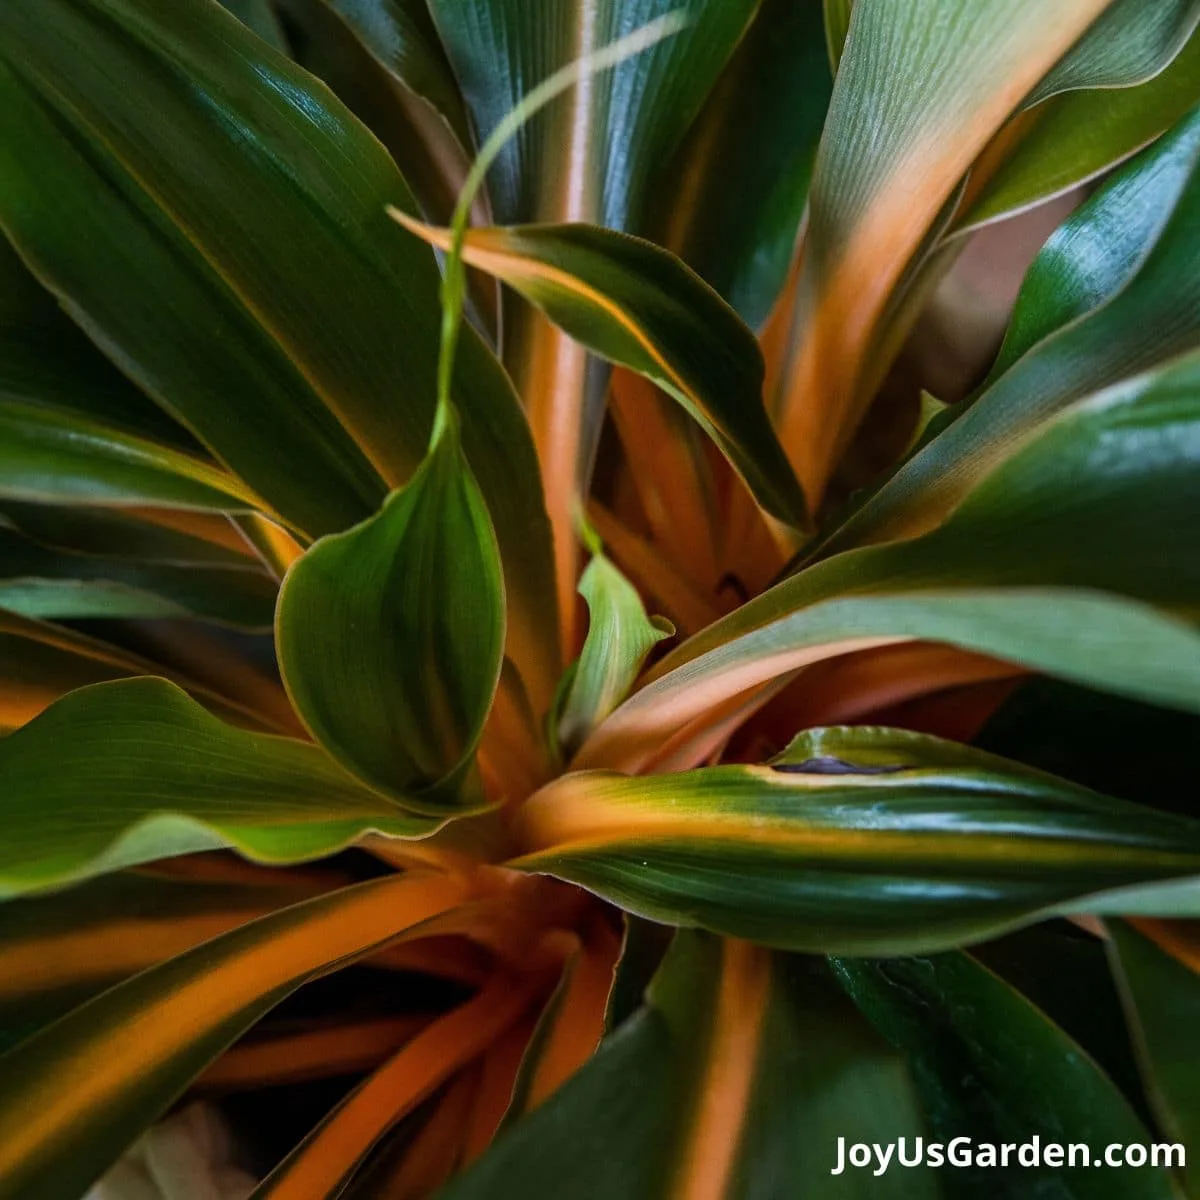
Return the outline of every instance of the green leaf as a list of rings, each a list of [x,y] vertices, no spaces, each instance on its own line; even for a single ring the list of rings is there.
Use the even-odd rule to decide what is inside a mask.
[[[207,0],[15,0],[0,9],[0,97],[8,130],[0,148],[0,221],[33,269],[126,373],[175,414],[287,521],[315,537],[366,519],[418,467],[429,441],[436,399],[440,278],[433,253],[389,222],[386,204],[413,209],[412,197],[384,148],[328,91]],[[466,330],[453,395],[464,422],[463,444],[492,511],[504,553],[514,620],[514,658],[547,699],[560,670],[555,641],[533,635],[556,621],[549,536],[531,436],[511,385],[478,336]]]
[[[423,0],[278,0],[292,31],[297,62],[327,83],[341,100],[372,130],[388,150],[425,215],[432,220],[447,221],[467,167],[467,149],[473,143],[465,107]]]
[[[276,598],[275,580],[253,566],[217,566],[199,567],[104,557],[53,549],[0,524],[0,607],[26,616],[52,619],[189,616],[252,630],[271,628]]]
[[[0,906],[0,1054],[113,985],[199,943],[278,908],[309,898],[317,889],[288,878],[251,884],[195,881],[129,871],[93,879],[58,892],[9,900]]]
[[[203,1068],[284,997],[311,980],[365,956],[446,911],[462,898],[462,888],[440,877],[405,876],[369,882],[294,905],[211,940],[104,993],[0,1058],[0,1199],[80,1196],[144,1129],[166,1111]]]
[[[970,167],[1005,120],[1113,0],[1060,0],[1051,21],[1041,0],[1001,0],[981,6],[974,0],[909,0],[905,4],[869,0],[855,8],[845,55],[838,71],[814,173],[799,295],[802,341],[778,412],[780,433],[814,510],[900,345],[895,295],[916,261],[922,259]]]
[[[987,380],[988,386],[1052,334],[1110,301],[1139,271],[1179,205],[1182,194],[1200,161],[1200,109],[1107,182],[1056,230],[1038,254],[1025,277],[1000,352]]]
[[[1070,1164],[1002,1167],[999,1161],[941,1171],[950,1198],[985,1195],[1001,1200],[1021,1200],[1033,1194],[1072,1196],[1084,1200],[1170,1200],[1176,1195],[1167,1172],[1158,1167],[1090,1169],[1109,1144],[1149,1146],[1154,1138],[1131,1111],[1129,1104],[1087,1054],[1027,1000],[963,953],[933,957],[884,961],[833,960],[834,970],[857,1005],[911,1066],[923,1107],[930,1117],[933,1137],[945,1147],[955,1138],[972,1137],[977,1156],[983,1143],[1023,1145],[1038,1137],[1042,1149],[1051,1142],[1088,1148]]]
[[[277,50],[288,53],[288,45],[272,5],[272,0],[219,0],[220,4]]]
[[[829,62],[835,74],[839,66],[849,28],[853,5],[853,0],[823,0],[823,14]]]
[[[215,566],[259,570],[261,566],[248,546],[239,551],[223,541],[210,540],[204,535],[230,528],[219,514],[214,517],[217,527],[211,531],[202,526],[186,530],[144,519],[143,509],[127,510],[73,506],[67,507],[0,499],[0,524],[14,529],[45,546],[82,553],[136,561],[193,566]]]
[[[646,778],[596,772],[570,774],[544,788],[522,809],[514,828],[523,854],[513,864],[579,884],[641,916],[806,952],[893,954],[925,952],[980,940],[1068,905],[1086,912],[1085,897],[1118,888],[1200,875],[1200,823],[1118,801],[957,744],[866,727],[805,736],[769,766],[724,766]]]
[[[810,1198],[902,1197],[923,1200],[939,1194],[928,1172],[892,1170],[878,1179],[867,1173],[834,1177],[837,1140],[880,1142],[921,1133],[923,1122],[906,1069],[845,1000],[820,965],[683,932],[678,935],[648,993],[646,1005],[604,1042],[594,1058],[545,1103],[499,1138],[490,1151],[438,1195],[448,1200],[559,1192],[581,1200],[653,1200],[704,1184],[704,1195],[732,1199],[794,1195]],[[719,1123],[706,1110],[706,1102],[725,1105]],[[740,1072],[732,1085],[722,1070]]]
[[[36,404],[83,417],[176,449],[199,451],[199,446],[190,435],[128,381],[87,338],[32,275],[4,236],[0,236],[0,403]]]
[[[1030,116],[1031,127],[1024,131],[1013,154],[995,171],[955,227],[955,233],[968,232],[1085,183],[1157,137],[1187,113],[1200,99],[1200,36],[1193,34],[1166,69],[1140,85],[1116,90],[1105,88],[1065,93],[1043,102]]]
[[[1070,266],[1054,267],[1054,256],[1064,251],[1063,241],[1052,247],[1051,260],[1036,269],[1020,309],[1016,349],[1042,335],[1023,356],[977,398],[947,414],[950,419],[819,547],[822,554],[894,536],[909,536],[935,525],[982,475],[1021,447],[1043,422],[1082,397],[1163,363],[1200,345],[1200,281],[1185,265],[1200,251],[1200,107],[1173,134],[1134,163],[1093,201],[1065,236]],[[1123,222],[1132,244],[1106,237],[1114,222]],[[1094,258],[1094,245],[1103,238],[1107,248],[1100,264]],[[1131,205],[1144,205],[1140,218],[1130,218]],[[1045,280],[1054,290],[1054,302],[1047,302]]]
[[[0,794],[3,798],[5,837],[0,853],[0,896],[39,890],[146,861],[227,846],[257,861],[278,864],[310,860],[337,851],[371,830],[402,837],[425,837],[438,823],[409,813],[351,779],[318,748],[295,740],[248,732],[225,725],[164,679],[135,679],[96,684],[64,697],[31,722],[0,741]]]
[[[1109,951],[1122,990],[1127,1014],[1142,1063],[1147,1090],[1165,1134],[1174,1141],[1183,1143],[1193,1167],[1186,1178],[1196,1178],[1195,1155],[1200,1152],[1200,1093],[1195,1070],[1196,1053],[1200,1051],[1200,977],[1124,921],[1114,920],[1105,923],[1110,934]]]
[[[1115,0],[1062,60],[1025,99],[1025,107],[1032,107],[1044,99],[1063,92],[1082,89],[1122,89],[1145,81],[1157,74],[1176,56],[1200,23],[1200,4],[1195,0],[1164,0],[1148,9],[1142,0]]]
[[[25,617],[0,609],[0,734],[25,724],[60,696],[86,685],[139,675],[168,675],[210,710],[233,724],[258,729],[271,728],[271,720],[200,684],[148,660],[73,630]]]
[[[237,478],[203,460],[75,414],[12,401],[0,403],[0,496],[44,502],[125,505],[143,504],[222,511],[253,510],[264,506]]]
[[[461,804],[453,796],[469,769],[498,682],[504,648],[504,591],[494,534],[484,502],[459,445],[455,425],[451,421],[410,483],[388,499],[380,513],[352,530],[320,540],[289,572],[280,594],[276,641],[285,686],[304,722],[335,759],[371,785],[436,813]]]
[[[470,229],[464,242],[463,259],[506,283],[536,306],[568,334],[604,358],[647,376],[678,400],[710,435],[767,510],[793,526],[805,523],[803,496],[773,431],[762,400],[764,364],[754,335],[710,288],[674,256],[651,243],[590,225]],[[450,231],[432,229],[397,213],[403,224],[444,250],[451,244]]]
[[[680,184],[661,188],[655,199],[651,238],[675,252],[723,297],[752,329],[762,325],[782,287],[790,265],[808,197],[808,187],[831,90],[820,8],[812,3],[795,4],[789,0],[763,0],[752,23],[693,124],[671,168]]]
[[[1018,453],[980,482],[944,525],[918,538],[833,555],[778,584],[681,646],[656,665],[644,687],[619,707],[584,745],[574,765],[636,770],[683,753],[689,743],[702,748],[706,722],[740,696],[744,704],[812,662],[857,650],[916,639],[958,646],[1123,696],[1200,712],[1200,637],[1194,627],[1145,605],[1148,601],[1191,619],[1200,603],[1196,511],[1200,436],[1200,357],[1195,355],[1076,404],[1047,425]]]
[[[670,622],[660,617],[648,617],[640,595],[615,565],[597,548],[579,583],[579,593],[587,603],[590,621],[579,661],[571,668],[572,676],[557,723],[557,742],[569,752],[626,697],[653,647],[676,632]]]
[[[638,229],[655,179],[689,127],[752,17],[756,0],[726,0],[716,5],[689,0],[603,0],[591,5],[563,4],[552,15],[521,0],[493,0],[483,9],[472,0],[432,0],[429,7],[462,88],[482,143],[531,87],[565,64],[669,13],[681,10],[689,22],[683,31],[606,72],[530,121],[500,156],[487,179],[495,222],[506,225],[538,221],[589,221],[617,229]],[[570,182],[572,169],[581,177]]]
[[[459,87],[424,0],[323,0],[350,27],[379,63],[408,90],[428,103],[445,121],[463,148],[472,145],[471,127]]]

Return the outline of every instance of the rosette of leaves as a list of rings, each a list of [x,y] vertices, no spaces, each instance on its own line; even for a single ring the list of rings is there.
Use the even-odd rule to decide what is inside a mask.
[[[233,1114],[262,1198],[1007,1196],[1176,1197],[1190,1182],[1179,1168],[833,1174],[838,1138],[1180,1144],[1200,1156],[1200,824],[1194,766],[1200,715],[1200,7],[1192,0],[662,0],[5,0],[0,25],[0,1198],[77,1200],[176,1105],[209,1097]],[[1089,194],[1029,267],[1003,343],[966,400],[923,407],[893,367],[931,296],[975,231],[1084,184]]]

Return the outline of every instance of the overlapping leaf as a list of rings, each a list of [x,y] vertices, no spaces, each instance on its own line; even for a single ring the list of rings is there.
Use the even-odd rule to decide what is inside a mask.
[[[162,5],[146,0],[16,0],[0,13],[0,85],[9,129],[0,152],[0,221],[35,271],[126,373],[187,424],[285,519],[316,536],[365,519],[420,463],[432,427],[439,325],[437,267],[432,253],[388,222],[386,204],[412,209],[412,197],[383,147],[328,92],[207,0]],[[464,419],[464,444],[491,507],[506,556],[514,613],[514,658],[547,695],[558,670],[555,644],[533,633],[555,620],[549,545],[533,447],[511,386],[478,336],[465,331],[453,395]]]
[[[782,437],[813,506],[818,506],[834,464],[847,445],[887,365],[887,351],[876,343],[894,292],[979,152],[1019,103],[1108,6],[1110,0],[1075,0],[1057,5],[1053,22],[1037,0],[1007,0],[982,7],[968,0],[917,0],[907,3],[867,0],[854,6],[848,49],[840,64],[814,175],[801,290],[803,337],[780,410]]]
[[[1200,639],[1193,627],[1145,606],[1147,600],[1192,615],[1198,599],[1195,510],[1200,427],[1200,362],[1193,356],[1081,402],[1049,424],[1020,451],[979,483],[944,525],[919,538],[833,555],[777,585],[673,652],[655,669],[649,682],[602,725],[580,751],[576,765],[638,769],[689,737],[689,725],[821,658],[912,639],[935,640],[1106,690],[1195,712],[1200,706]]]
[[[303,983],[364,956],[463,900],[463,887],[440,877],[401,877],[371,882],[294,905],[216,938],[109,991],[0,1058],[0,1198],[25,1200],[32,1195],[81,1195],[142,1131],[166,1110],[194,1077],[268,1010]]]
[[[258,729],[270,727],[273,722],[200,684],[169,671],[143,658],[70,629],[0,610],[0,731],[5,732],[20,727],[64,694],[87,685],[136,675],[169,674],[214,713],[235,724]]]
[[[553,322],[602,357],[652,378],[689,410],[735,466],[766,509],[794,526],[804,523],[804,500],[762,404],[763,360],[752,333],[710,288],[673,256],[650,243],[593,226],[577,225],[476,229],[467,233],[463,260],[501,279],[547,314]],[[451,242],[450,231],[434,230],[404,218],[403,223],[445,250]]]
[[[803,951],[866,954],[916,953],[982,939],[1092,893],[1200,874],[1200,824],[1108,798],[957,745],[866,728],[820,738],[806,734],[769,766],[724,766],[642,779],[592,772],[567,775],[529,800],[516,825],[525,852],[518,865],[576,882],[645,917]]]
[[[950,420],[846,521],[821,548],[826,551],[921,531],[940,521],[948,510],[983,473],[1017,449],[1038,424],[1081,397],[1200,345],[1196,275],[1185,267],[1200,249],[1200,116],[1198,107],[1166,138],[1128,167],[1072,219],[1033,267],[1017,307],[1012,331],[992,385],[963,409],[950,410]]]
[[[130,679],[98,684],[73,692],[0,742],[0,778],[5,836],[0,855],[0,895],[36,890],[163,857],[228,846],[260,862],[283,863],[308,860],[332,853],[372,830],[400,836],[423,836],[435,830],[437,821],[413,815],[351,779],[318,748],[303,742],[235,729],[210,715],[175,686],[160,679]]]
[[[786,278],[808,197],[808,187],[831,88],[820,6],[779,0],[766,0],[692,125],[671,169],[679,183],[660,187],[654,201],[653,239],[675,252],[704,279],[755,329],[763,324]]]
[[[1097,1063],[1032,1004],[968,956],[956,953],[927,958],[874,961],[839,959],[832,964],[848,993],[884,1036],[911,1065],[921,1101],[932,1122],[932,1135],[946,1147],[955,1137],[970,1137],[977,1152],[981,1143],[1022,1145],[1034,1140],[1088,1148],[1082,1163],[1077,1150],[1069,1150],[1060,1164],[1042,1161],[1032,1166],[996,1163],[953,1168],[941,1173],[950,1198],[987,1194],[1013,1200],[1030,1195],[1030,1187],[1097,1200],[1168,1200],[1178,1194],[1163,1167],[1091,1169],[1109,1145],[1148,1145],[1155,1139]]]
[[[321,540],[289,572],[280,595],[276,637],[282,675],[296,709],[319,741],[349,770],[376,787],[417,804],[416,793],[441,788],[423,801],[435,812],[456,804],[456,793],[470,767],[496,687],[503,657],[505,608],[499,557],[488,512],[461,450],[452,420],[409,485],[391,496],[379,514],[350,531]]]
[[[1195,1155],[1200,1144],[1200,1089],[1197,1085],[1194,1066],[1200,1047],[1197,1042],[1200,1025],[1200,982],[1195,973],[1126,922],[1112,920],[1106,924],[1111,937],[1110,954],[1123,991],[1128,1017],[1140,1055],[1148,1093],[1164,1132],[1185,1147],[1187,1162],[1193,1164],[1186,1176],[1190,1181],[1196,1177]]]
[[[585,1200],[653,1200],[664,1195],[703,1196],[721,1200],[760,1195],[797,1194],[815,1198],[898,1197],[931,1200],[939,1194],[932,1176],[924,1170],[835,1177],[837,1136],[868,1143],[921,1134],[924,1125],[907,1069],[844,999],[819,965],[684,932],[678,935],[641,1008],[602,1045],[596,1056],[551,1099],[503,1135],[486,1155],[445,1189],[446,1200],[472,1200],[516,1191],[536,1195],[558,1190]]]

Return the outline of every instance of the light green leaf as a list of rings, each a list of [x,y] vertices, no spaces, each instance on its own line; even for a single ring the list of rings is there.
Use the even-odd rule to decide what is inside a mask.
[[[1109,1145],[1152,1144],[1154,1135],[1140,1123],[1126,1100],[1094,1061],[1041,1011],[965,954],[945,954],[937,957],[883,961],[833,960],[833,969],[856,1004],[909,1063],[935,1139],[946,1149],[954,1138],[969,1137],[977,1154],[982,1143],[1023,1145],[1038,1138],[1040,1155],[1048,1143],[1060,1143],[1078,1157],[1056,1165],[1041,1161],[1037,1166],[986,1164],[942,1170],[951,1198],[985,1195],[1002,1200],[1016,1200],[1035,1194],[1072,1196],[1082,1200],[1176,1200],[1169,1174],[1159,1167],[1091,1169]],[[1083,1160],[1070,1146],[1086,1146]]]
[[[1043,340],[1107,303],[1136,276],[1178,207],[1182,194],[1200,162],[1200,109],[1107,182],[1052,235],[1035,259],[1023,281],[1002,347],[985,385],[990,385]]]
[[[104,993],[0,1058],[0,1199],[80,1196],[141,1132],[168,1109],[195,1076],[272,1007],[303,984],[362,958],[451,908],[462,898],[462,888],[441,877],[404,876],[372,881],[294,905],[211,940]]]
[[[600,356],[646,375],[679,401],[710,435],[767,510],[792,525],[804,524],[804,499],[768,419],[762,400],[764,364],[753,334],[715,293],[675,257],[651,243],[590,225],[471,229],[462,248],[464,261],[497,277],[542,310],[558,326]],[[400,222],[443,250],[451,246],[451,231],[434,229],[394,212]]]
[[[1139,1053],[1146,1087],[1158,1119],[1169,1138],[1184,1145],[1191,1168],[1186,1177],[1190,1180],[1197,1178],[1196,1156],[1200,1151],[1200,1090],[1195,1069],[1196,1055],[1200,1050],[1200,977],[1126,922],[1114,920],[1105,923],[1110,935],[1109,952]]]
[[[462,804],[453,795],[468,773],[496,687],[503,657],[505,609],[499,558],[488,512],[459,445],[456,427],[451,421],[410,483],[390,497],[379,514],[349,531],[320,540],[289,572],[279,597],[277,641],[281,672],[295,708],[319,741],[346,768],[375,787],[437,813]]]
[[[964,233],[1022,210],[1089,181],[1156,138],[1191,110],[1200,98],[1200,37],[1194,33],[1167,68],[1138,86],[1114,90],[1105,88],[1065,93],[1044,101],[1029,117],[1030,127],[1024,130],[1014,151],[995,171],[955,226],[955,233]]]
[[[1038,85],[1025,100],[1025,107],[1032,107],[1044,99],[1063,92],[1084,89],[1121,89],[1144,82],[1160,72],[1178,53],[1200,23],[1200,4],[1195,0],[1164,0],[1147,7],[1143,0],[1115,0],[1062,60]]]
[[[1086,898],[1102,891],[1200,875],[1200,823],[1115,800],[957,744],[867,728],[824,733],[825,748],[809,734],[768,766],[721,766],[643,779],[599,771],[568,775],[544,788],[522,808],[514,828],[523,852],[514,864],[579,884],[641,916],[805,952],[884,954],[922,953],[987,938],[1068,905],[1086,912]]]
[[[12,401],[0,403],[0,496],[44,502],[126,505],[141,504],[222,511],[245,511],[264,506],[235,476],[187,453],[151,442],[80,415]]]
[[[665,618],[649,618],[638,592],[597,546],[577,588],[588,605],[590,623],[579,661],[573,665],[570,684],[557,723],[557,741],[568,753],[626,697],[655,644],[674,635],[675,629]]]
[[[545,1103],[499,1138],[490,1151],[439,1194],[445,1200],[473,1200],[511,1194],[539,1196],[559,1192],[581,1200],[652,1200],[704,1186],[704,1195],[727,1200],[794,1195],[813,1200],[878,1197],[928,1200],[939,1195],[932,1174],[920,1170],[833,1177],[838,1136],[868,1143],[921,1134],[924,1124],[906,1068],[842,996],[820,964],[680,932],[648,992],[645,1005],[604,1042],[594,1058]],[[731,1094],[718,1072],[732,1068],[745,1085]],[[713,1122],[704,1101],[726,1102],[720,1123]]]
[[[36,274],[125,372],[187,425],[284,519],[312,536],[338,531],[371,515],[391,488],[405,482],[423,459],[433,422],[440,321],[438,268],[433,253],[389,222],[386,204],[413,209],[413,199],[385,149],[327,90],[208,0],[13,0],[0,10],[0,101],[6,114],[6,135],[0,147],[0,221]],[[530,432],[508,379],[476,333],[465,330],[453,395],[464,422],[463,444],[493,513],[505,558],[514,622],[513,654],[535,693],[547,698],[560,671],[555,640],[533,635],[557,621],[548,530]]]
[[[30,723],[0,741],[0,781],[5,837],[0,852],[0,896],[44,889],[150,860],[227,846],[257,861],[280,864],[314,859],[342,849],[370,830],[410,838],[432,833],[438,823],[409,813],[351,779],[318,748],[295,740],[248,732],[225,725],[164,679],[131,679],[87,686],[63,698]]]

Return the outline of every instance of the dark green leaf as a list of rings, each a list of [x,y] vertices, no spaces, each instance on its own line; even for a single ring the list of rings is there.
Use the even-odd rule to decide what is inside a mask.
[[[0,524],[0,607],[26,616],[52,619],[190,616],[249,629],[269,629],[272,625],[277,588],[273,579],[253,566],[219,566],[197,567],[98,556],[53,549]]]
[[[371,830],[399,836],[423,836],[435,830],[437,822],[410,814],[351,779],[318,748],[299,741],[244,731],[225,725],[164,679],[136,679],[97,684],[74,692],[0,742],[0,779],[5,837],[0,852],[0,896],[38,890],[158,858],[229,846],[256,860],[271,863],[305,861],[335,852]]]
[[[272,5],[272,0],[219,0],[222,6],[239,18],[246,25],[275,48],[285,53],[289,50]]]
[[[432,427],[440,321],[437,265],[431,252],[387,220],[387,203],[412,210],[412,197],[384,148],[324,88],[207,0],[13,0],[0,10],[0,98],[8,130],[0,148],[0,221],[38,275],[127,373],[197,432],[210,448],[286,519],[313,536],[339,530],[367,517],[420,464]],[[453,393],[464,422],[464,445],[493,513],[506,560],[519,664],[548,696],[559,671],[556,644],[528,633],[556,621],[548,531],[530,434],[510,384],[477,335],[466,330]]]
[[[0,1058],[0,1199],[5,1200],[50,1200],[81,1195],[145,1128],[161,1116],[202,1069],[283,998],[305,983],[367,955],[457,904],[463,890],[441,877],[406,876],[373,881],[297,904],[213,939],[110,990]]]
[[[176,449],[199,451],[199,446],[184,429],[141,393],[98,351],[24,265],[5,237],[0,236],[0,403],[38,404],[79,416]]]
[[[1200,1149],[1200,1086],[1195,1067],[1200,1047],[1200,977],[1124,921],[1106,922],[1111,937],[1110,954],[1126,1000],[1127,1014],[1136,1039],[1148,1091],[1165,1134],[1186,1147],[1190,1181],[1200,1177],[1195,1165]]]
[[[928,1172],[894,1170],[877,1179],[868,1172],[836,1176],[838,1138],[869,1142],[919,1135],[923,1125],[907,1070],[838,992],[821,965],[685,933],[678,935],[647,995],[647,1004],[603,1044],[595,1057],[553,1097],[502,1136],[491,1150],[439,1195],[444,1200],[559,1193],[583,1200],[654,1200],[703,1185],[705,1195],[724,1200],[765,1200],[792,1195],[810,1198],[904,1197],[922,1200],[939,1194]],[[745,1091],[726,1096],[719,1072],[730,1064],[746,1073]],[[705,1119],[705,1100],[731,1104],[719,1124]]]
[[[151,442],[80,415],[18,402],[0,403],[0,495],[42,502],[130,505],[140,504],[223,511],[249,510],[263,505],[235,476],[189,454]]]
[[[764,363],[753,334],[715,292],[672,255],[651,243],[591,225],[574,224],[469,230],[463,249],[464,261],[496,276],[544,312],[554,323],[598,355],[646,375],[681,403],[715,441],[766,509],[791,525],[804,524],[804,499],[762,403]],[[398,214],[403,223],[445,250],[451,242],[450,231],[430,229]]]
[[[612,228],[638,230],[652,183],[692,122],[756,9],[756,0],[724,0],[718,5],[692,0],[604,0],[588,5],[560,4],[551,12],[522,0],[494,0],[483,7],[471,0],[431,0],[430,9],[465,95],[482,142],[532,87],[570,61],[678,9],[690,20],[685,30],[597,77],[529,122],[501,155],[488,177],[494,220],[503,226],[536,221],[593,221]]]
[[[718,292],[753,329],[763,324],[785,280],[807,200],[808,186],[831,89],[820,8],[815,4],[781,0],[766,0],[695,121],[670,170],[675,179],[659,189],[654,239],[674,251]]]
[[[964,954],[947,954],[932,958],[884,961],[834,960],[833,967],[852,999],[887,1039],[909,1062],[935,1138],[946,1148],[954,1138],[973,1138],[976,1156],[984,1143],[993,1144],[995,1157],[1002,1144],[1052,1143],[1088,1148],[1069,1164],[1024,1166],[978,1163],[941,1172],[949,1196],[1023,1200],[1032,1195],[1068,1196],[1083,1200],[1172,1200],[1175,1194],[1166,1171],[1155,1167],[1090,1169],[1111,1143],[1149,1145],[1153,1139],[1115,1087],[1083,1051],[1029,1002]]]
[[[504,592],[492,524],[451,422],[410,483],[386,502],[381,512],[360,526],[318,542],[289,572],[280,595],[277,635],[281,672],[296,709],[317,738],[343,766],[376,787],[411,801],[416,791],[442,789],[425,800],[432,812],[444,811],[469,769],[497,685],[504,647]]]
[[[577,883],[639,915],[796,950],[856,954],[912,954],[977,941],[1069,904],[1083,912],[1092,893],[1185,877],[1197,902],[1195,876],[1200,874],[1200,823],[1117,801],[956,744],[890,730],[856,728],[805,735],[769,766],[722,766],[647,778],[596,772],[571,773],[546,787],[522,808],[514,828],[524,853],[515,864]]]

